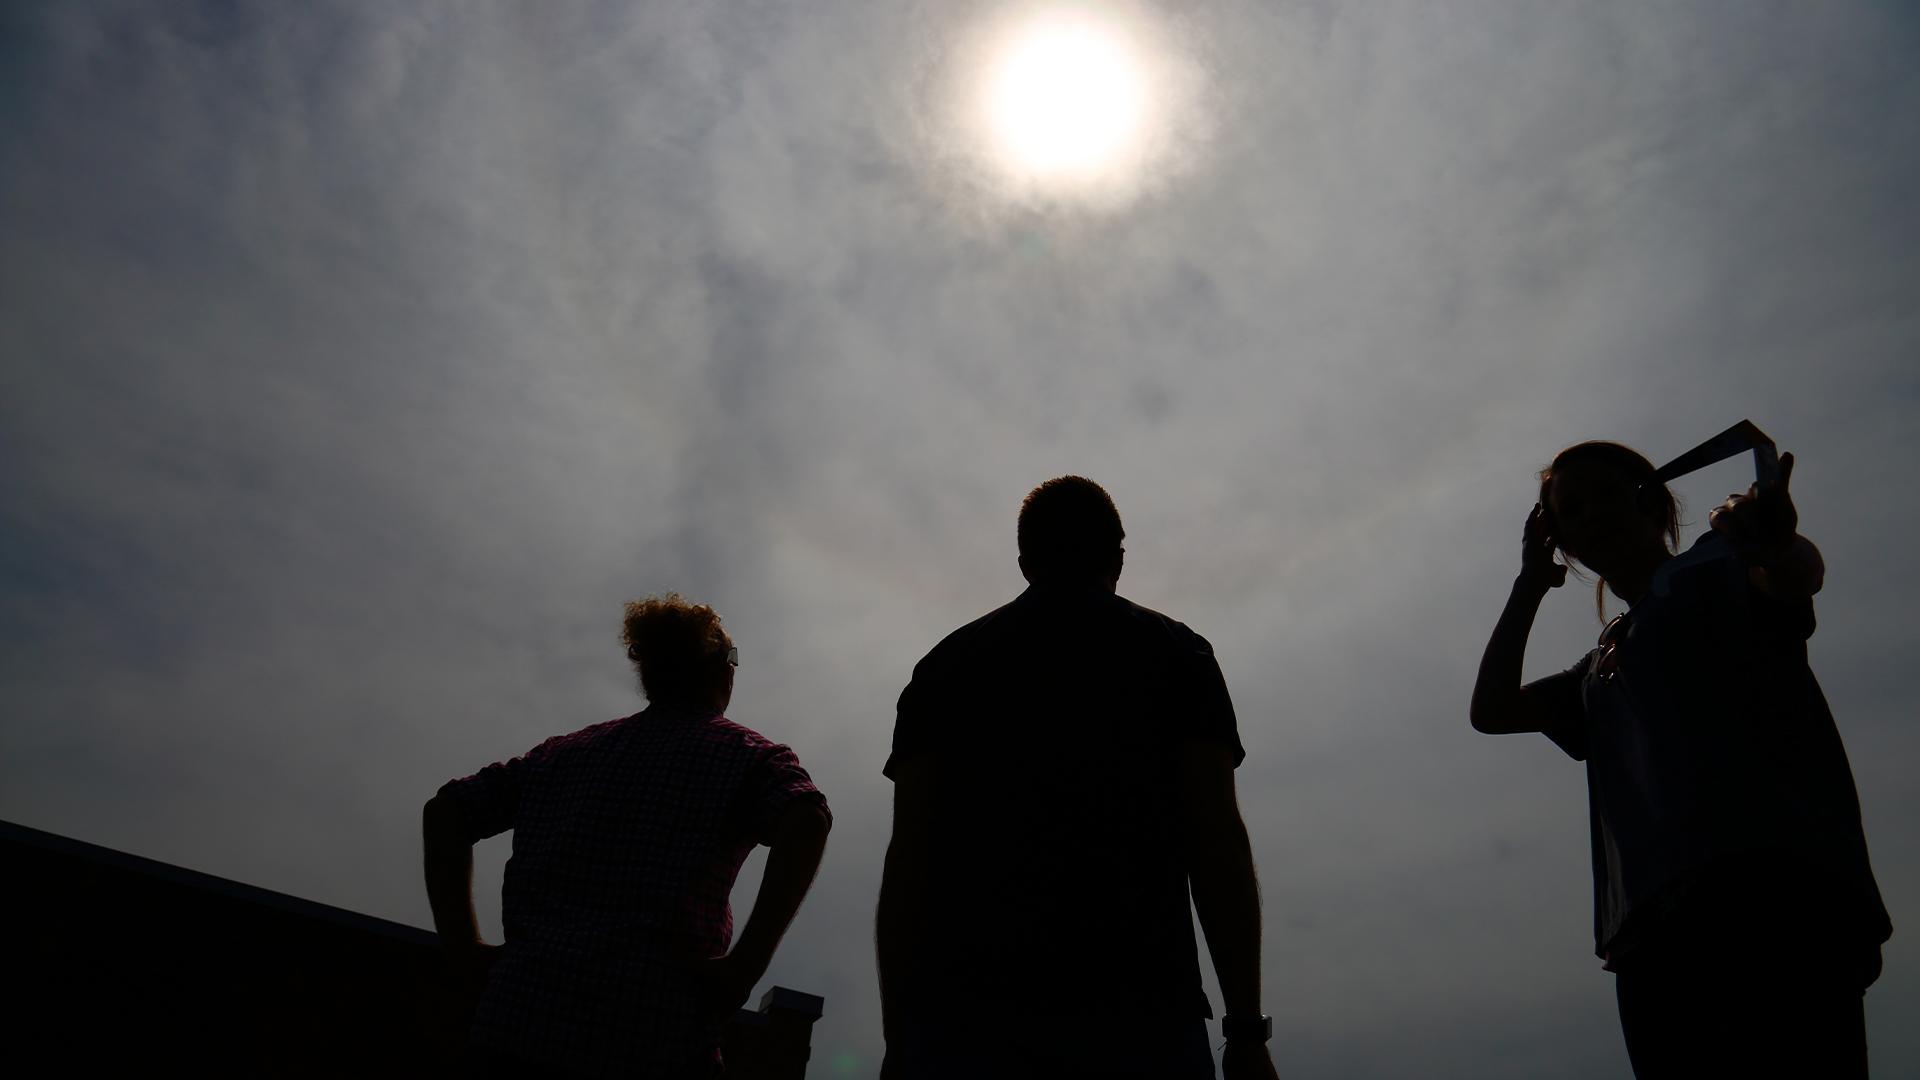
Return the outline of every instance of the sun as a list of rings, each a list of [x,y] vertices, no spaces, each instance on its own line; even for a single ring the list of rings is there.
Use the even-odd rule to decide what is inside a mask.
[[[946,106],[954,123],[939,127],[960,159],[978,166],[983,188],[1015,203],[1118,209],[1187,168],[1208,127],[1199,104],[1203,82],[1180,25],[1135,0],[1056,0],[1050,4],[1006,3],[959,36],[948,66]]]
[[[1126,164],[1138,154],[1145,117],[1145,71],[1134,47],[1121,28],[1088,12],[1062,11],[1041,14],[1015,30],[1001,47],[988,73],[984,102],[988,128],[1003,166],[1044,184],[1085,183]]]

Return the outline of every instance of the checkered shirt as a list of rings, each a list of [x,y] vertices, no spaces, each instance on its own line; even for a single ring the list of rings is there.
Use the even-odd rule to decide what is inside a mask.
[[[461,807],[472,841],[514,830],[502,891],[505,940],[475,1015],[475,1044],[589,1076],[716,1063],[721,1018],[700,1013],[692,973],[701,958],[726,953],[733,935],[729,895],[740,866],[756,843],[766,843],[783,808],[798,799],[827,804],[791,750],[719,715],[656,708],[550,739],[524,754],[440,788]]]

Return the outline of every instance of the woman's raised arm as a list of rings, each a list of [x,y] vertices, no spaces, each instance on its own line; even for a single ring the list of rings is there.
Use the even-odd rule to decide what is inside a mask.
[[[1540,604],[1547,592],[1564,583],[1568,567],[1553,560],[1554,544],[1548,512],[1537,503],[1526,522],[1523,533],[1522,567],[1483,654],[1471,702],[1470,717],[1473,727],[1482,733],[1495,734],[1541,731],[1548,718],[1540,704],[1531,700],[1520,682],[1527,641]]]

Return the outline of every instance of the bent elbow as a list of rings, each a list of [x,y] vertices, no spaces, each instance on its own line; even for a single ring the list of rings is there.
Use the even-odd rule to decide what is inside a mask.
[[[1505,711],[1481,706],[1470,709],[1469,722],[1474,731],[1487,735],[1511,734],[1516,728],[1513,717]]]
[[[1468,720],[1476,732],[1489,735],[1509,734],[1528,730],[1529,701],[1526,689],[1489,692],[1477,686],[1470,703]]]
[[[422,809],[422,831],[430,837],[464,836],[465,825],[464,816],[457,802],[443,794],[437,793],[426,802]]]
[[[831,813],[823,804],[812,807],[812,812],[805,816],[803,829],[807,834],[823,842],[832,830],[833,820]]]
[[[816,829],[823,834],[830,831],[833,823],[832,813],[823,800],[819,801],[808,800],[796,805],[805,811],[798,816],[808,829]]]
[[[832,815],[823,804],[807,801],[792,804],[782,813],[768,844],[773,847],[796,844],[823,844],[832,827]]]

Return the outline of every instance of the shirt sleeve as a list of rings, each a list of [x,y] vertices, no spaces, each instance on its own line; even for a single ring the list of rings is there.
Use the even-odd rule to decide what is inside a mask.
[[[1210,643],[1196,632],[1180,657],[1180,694],[1183,741],[1215,741],[1231,749],[1234,768],[1247,756],[1237,731],[1237,718],[1222,674]]]
[[[1697,609],[1708,611],[1712,632],[1736,637],[1755,635],[1782,643],[1805,642],[1818,626],[1811,597],[1785,599],[1769,594],[1753,582],[1753,566],[1717,533],[1709,530],[1677,562],[1690,562],[1673,573],[1669,589],[1685,598]]]
[[[792,750],[784,745],[771,743],[750,771],[746,795],[747,820],[750,833],[756,843],[770,844],[776,823],[788,805],[800,801],[813,802],[831,821],[831,813],[826,800]]]
[[[544,743],[530,751],[503,762],[490,764],[473,775],[449,781],[439,789],[439,794],[450,797],[460,809],[469,832],[468,842],[478,842],[514,828],[531,759],[536,759],[548,745]]]
[[[934,687],[939,681],[934,674],[933,660],[929,657],[916,666],[913,676],[899,698],[890,754],[881,772],[890,779],[898,780],[897,769],[900,763],[929,750],[936,733],[941,729],[941,716],[945,711],[945,704]]]
[[[1575,761],[1585,761],[1589,750],[1585,726],[1585,711],[1582,695],[1582,683],[1599,650],[1595,649],[1566,670],[1528,684],[1524,688],[1530,699],[1540,706],[1543,719],[1541,731]]]
[[[1783,641],[1803,642],[1809,639],[1818,627],[1812,597],[1785,599],[1769,594],[1752,581],[1751,565],[1736,557],[1730,561],[1738,580],[1731,585],[1744,593],[1758,629]]]

